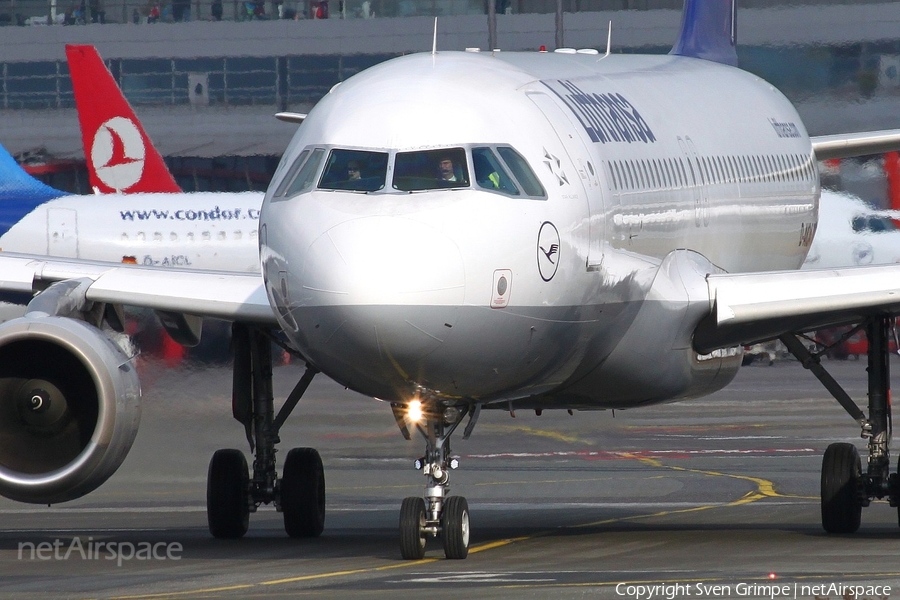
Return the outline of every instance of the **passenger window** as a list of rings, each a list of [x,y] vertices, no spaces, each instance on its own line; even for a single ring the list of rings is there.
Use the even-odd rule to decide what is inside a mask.
[[[538,197],[546,197],[546,193],[538,178],[525,159],[514,149],[508,146],[502,146],[497,148],[498,152],[507,165],[527,196]]]
[[[510,195],[519,195],[519,191],[494,153],[488,147],[481,147],[472,149],[473,169],[476,183],[479,187],[494,191],[498,191]]]
[[[383,188],[386,176],[388,157],[388,153],[355,150],[333,149],[330,154],[321,180],[318,187],[322,189],[373,192]]]
[[[437,150],[397,153],[394,166],[394,174],[392,184],[395,189],[403,191],[419,191],[435,189],[469,187],[466,155],[464,148],[449,148]]]
[[[296,176],[297,173],[304,163],[309,154],[309,150],[304,150],[297,158],[287,171],[284,177],[273,195],[274,198],[283,197],[287,187]]]
[[[322,161],[325,150],[317,147],[312,153],[310,157],[299,171],[297,175],[287,187],[285,194],[286,197],[291,197],[302,192],[307,191],[311,188],[316,174]]]

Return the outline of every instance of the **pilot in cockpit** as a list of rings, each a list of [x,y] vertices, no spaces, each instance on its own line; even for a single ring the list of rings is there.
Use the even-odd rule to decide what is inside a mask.
[[[448,156],[442,156],[439,160],[438,164],[439,178],[439,182],[457,182],[457,179],[452,158]]]
[[[347,165],[347,178],[349,181],[358,180],[361,178],[360,166],[358,162],[354,160],[350,160]]]

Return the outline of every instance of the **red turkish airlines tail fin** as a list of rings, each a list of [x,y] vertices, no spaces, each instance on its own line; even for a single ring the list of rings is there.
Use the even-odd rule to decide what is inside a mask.
[[[92,188],[101,193],[182,192],[144,130],[140,122],[95,48],[90,45],[65,45],[82,135],[84,150]]]

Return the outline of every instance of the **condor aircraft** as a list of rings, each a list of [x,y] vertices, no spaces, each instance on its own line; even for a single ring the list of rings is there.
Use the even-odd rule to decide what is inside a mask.
[[[125,193],[94,195],[71,195],[42,184],[23,171],[6,151],[0,147],[0,247],[3,251],[92,260],[199,269],[257,272],[259,268],[257,237],[259,209],[262,195],[256,192],[229,193],[211,192],[185,193]]]
[[[803,266],[804,269],[900,263],[900,232],[896,220],[900,215],[896,210],[875,210],[861,199],[852,195],[822,189],[817,232]]]
[[[833,443],[824,455],[821,482],[823,527],[831,533],[857,530],[862,507],[878,497],[900,504],[900,485],[890,468],[887,331],[900,309],[900,266],[798,271],[815,235],[820,188],[815,160],[899,147],[900,131],[810,138],[792,105],[770,84],[736,68],[734,6],[732,0],[686,0],[680,37],[669,55],[601,55],[594,52],[434,52],[397,58],[362,72],[332,89],[299,127],[265,196],[259,220],[260,273],[209,273],[14,255],[0,257],[1,290],[37,292],[24,318],[0,325],[0,493],[24,502],[57,503],[79,497],[99,486],[121,463],[138,429],[140,391],[130,355],[106,331],[118,327],[116,305],[145,306],[179,316],[226,318],[234,323],[233,413],[251,440],[252,472],[240,449],[219,450],[210,462],[207,501],[209,527],[214,537],[241,537],[258,505],[275,503],[291,536],[317,536],[325,524],[325,481],[321,458],[311,447],[287,451],[280,476],[275,452],[279,429],[318,372],[385,403],[406,438],[421,432],[426,449],[417,466],[425,478],[424,494],[402,500],[399,520],[401,556],[421,558],[427,536],[439,536],[449,559],[468,555],[469,510],[464,496],[450,494],[451,435],[471,435],[482,410],[630,408],[700,396],[727,386],[741,364],[741,344],[778,338],[811,368],[861,428],[869,449],[864,469],[854,444]],[[862,412],[795,336],[816,327],[848,323],[866,328],[870,342],[868,412]],[[272,338],[306,361],[307,370],[277,413],[272,392]]]
[[[72,195],[44,186],[22,171],[5,151],[0,149],[0,174],[4,200],[0,209],[0,250],[81,259],[181,268],[257,272],[259,268],[257,234],[259,209],[264,195],[257,192],[231,193],[213,192],[185,193],[180,190],[126,99],[93,47],[66,45],[91,183],[98,195]]]

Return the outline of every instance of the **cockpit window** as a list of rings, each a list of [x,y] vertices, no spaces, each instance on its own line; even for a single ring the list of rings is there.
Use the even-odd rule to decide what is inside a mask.
[[[395,157],[394,172],[392,184],[394,189],[402,191],[417,191],[446,188],[469,187],[468,170],[465,150],[461,148],[450,148],[448,149],[397,153]]]
[[[523,157],[515,150],[511,147],[507,146],[501,146],[496,149],[522,187],[524,192],[527,196],[542,197],[546,197],[546,192],[535,174]]]
[[[519,191],[498,158],[489,147],[477,147],[472,149],[472,157],[475,181],[478,187],[511,195],[519,195]]]
[[[322,189],[372,192],[384,188],[389,153],[353,150],[333,149],[328,158],[324,172],[318,187]]]
[[[851,221],[852,230],[858,233],[879,233],[895,231],[899,228],[892,219],[886,216],[874,215],[857,215]]]
[[[301,168],[309,154],[309,150],[304,150],[297,158],[289,168],[285,176],[280,183],[273,196],[275,198],[283,197],[287,186],[292,182],[300,168]]]
[[[302,166],[297,174],[287,186],[284,195],[290,197],[310,189],[315,179],[315,177],[323,158],[325,150],[321,148],[316,148],[312,152],[308,160]]]
[[[394,153],[386,149],[369,150],[310,146],[300,152],[287,168],[278,167],[283,174],[272,195],[272,201],[287,199],[313,189],[370,193],[413,192],[431,190],[467,188],[473,185],[480,189],[509,196],[547,199],[546,191],[522,155],[510,146],[485,145],[470,147],[459,147]],[[385,187],[389,170],[391,174],[391,187]]]

